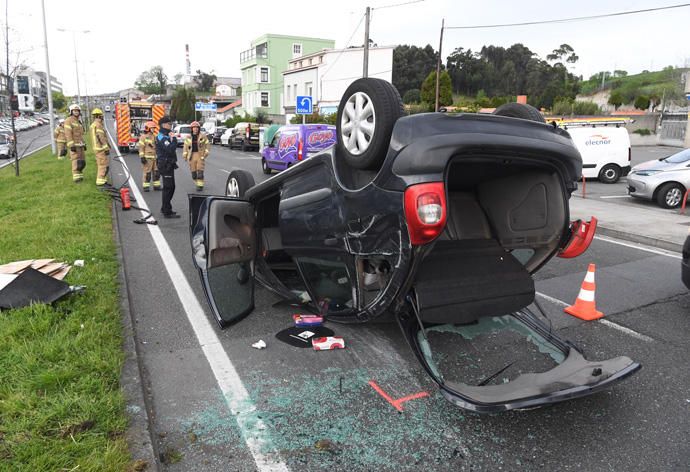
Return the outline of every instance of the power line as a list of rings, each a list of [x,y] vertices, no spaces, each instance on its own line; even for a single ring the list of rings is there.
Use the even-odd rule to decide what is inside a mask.
[[[414,1],[410,1],[401,3],[387,5],[379,7],[371,7],[371,10],[378,10],[396,7],[406,5],[423,2],[426,0],[412,0]]]
[[[346,45],[340,52],[333,62],[329,67],[324,73],[321,77],[325,76],[335,64],[337,62],[344,52],[349,46],[352,39],[357,32],[363,21],[365,17],[363,14],[358,23],[351,35],[349,39],[347,40]]]
[[[582,21],[635,14],[681,8],[690,6],[690,3],[685,3],[661,7],[612,13],[588,16],[566,18],[518,23],[499,24],[479,25],[457,26],[448,26],[444,29],[483,29],[509,27],[536,25],[554,23],[562,23]]]

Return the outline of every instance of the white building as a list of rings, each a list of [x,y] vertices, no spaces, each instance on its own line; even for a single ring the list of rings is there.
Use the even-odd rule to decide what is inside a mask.
[[[283,100],[282,107],[288,123],[294,116],[297,96],[307,95],[313,97],[313,108],[323,114],[337,113],[337,107],[347,87],[354,81],[362,76],[363,62],[363,47],[343,49],[325,49],[319,52],[303,56],[289,61],[287,70],[283,72],[284,87],[282,96]],[[392,83],[393,46],[371,47],[369,53],[369,77],[382,79]]]
[[[215,90],[215,95],[218,96],[233,97],[238,96],[238,91],[241,86],[241,78],[222,77],[218,77],[216,81]]]

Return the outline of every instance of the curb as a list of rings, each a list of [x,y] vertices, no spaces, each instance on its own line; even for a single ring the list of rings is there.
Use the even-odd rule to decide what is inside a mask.
[[[599,225],[597,228],[597,233],[603,235],[631,242],[648,245],[657,248],[679,253],[682,253],[683,244],[665,240],[659,239],[606,227]]]
[[[148,464],[144,470],[157,472],[159,468],[152,434],[153,429],[149,413],[152,407],[144,392],[145,384],[143,379],[142,366],[137,348],[134,320],[130,306],[129,289],[125,273],[125,262],[121,251],[122,247],[119,230],[119,220],[116,204],[113,200],[112,206],[113,216],[114,237],[117,249],[117,257],[119,264],[118,276],[120,287],[123,336],[123,349],[125,357],[120,378],[121,388],[125,396],[128,425],[125,435],[133,461],[143,461]]]

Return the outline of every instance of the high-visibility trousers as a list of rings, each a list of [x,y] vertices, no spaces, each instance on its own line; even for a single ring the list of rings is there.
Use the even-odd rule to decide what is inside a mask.
[[[83,171],[86,165],[84,148],[81,146],[76,146],[76,151],[70,151],[70,156],[72,171],[72,177],[74,182],[81,182],[84,176]]]
[[[156,190],[161,188],[160,174],[157,168],[156,159],[155,157],[146,157],[146,163],[141,165],[143,166],[142,172],[143,180],[142,185],[144,189],[149,189],[152,183],[154,188]]]
[[[105,185],[107,182],[107,176],[109,169],[109,158],[106,152],[100,151],[96,152],[97,174],[96,181],[96,185],[99,186]]]
[[[203,189],[204,185],[204,177],[205,161],[202,157],[201,153],[197,152],[192,152],[190,160],[189,158],[189,163],[191,174],[197,188],[198,190]]]
[[[64,160],[66,155],[67,155],[66,142],[64,141],[58,141],[56,142],[57,146],[58,159],[60,160]]]

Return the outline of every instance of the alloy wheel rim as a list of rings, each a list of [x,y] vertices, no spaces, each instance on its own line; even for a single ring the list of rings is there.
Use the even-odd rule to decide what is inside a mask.
[[[357,92],[349,97],[344,107],[341,120],[341,136],[343,144],[350,153],[354,155],[359,155],[365,152],[370,145],[375,132],[376,120],[375,112],[373,103],[370,97],[364,92]]]
[[[679,204],[682,197],[681,195],[681,191],[677,188],[672,188],[666,195],[666,201],[667,205],[671,206],[675,206]]]
[[[239,197],[239,186],[237,180],[234,178],[232,178],[228,180],[227,186],[226,195],[232,197]]]
[[[613,169],[607,169],[604,174],[605,176],[608,180],[612,180],[614,179],[616,175],[616,171]]]

